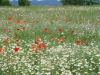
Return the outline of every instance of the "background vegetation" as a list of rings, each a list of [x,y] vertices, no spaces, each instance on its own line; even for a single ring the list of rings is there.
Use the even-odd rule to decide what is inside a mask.
[[[94,0],[95,1],[91,0],[61,0],[62,4],[65,5],[89,5],[100,4]]]
[[[10,6],[11,5],[9,1],[10,0],[0,0],[0,6]]]
[[[95,0],[61,0],[61,3],[64,5],[96,5],[100,4],[100,1],[96,2]],[[18,5],[21,6],[29,6],[30,5],[30,1],[28,0],[18,0]],[[0,6],[7,6],[11,5],[9,1],[10,0],[0,0]]]
[[[19,7],[20,6],[29,6],[30,4],[29,0],[18,0]]]
[[[30,5],[30,1],[28,0],[18,0],[19,7],[20,6],[29,6]],[[0,0],[0,6],[11,6],[10,1],[8,0]]]

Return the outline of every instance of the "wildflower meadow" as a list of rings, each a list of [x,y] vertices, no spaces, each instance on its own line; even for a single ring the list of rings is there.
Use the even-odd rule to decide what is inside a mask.
[[[22,7],[16,6],[12,7],[2,6],[0,8],[0,75],[100,75],[100,6],[93,5],[95,6],[32,6],[26,7],[28,6]]]

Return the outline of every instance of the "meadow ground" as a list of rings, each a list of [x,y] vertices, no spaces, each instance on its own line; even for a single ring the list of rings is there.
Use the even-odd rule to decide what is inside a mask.
[[[8,7],[4,6],[6,7],[0,7],[0,75],[100,75],[100,6],[39,6],[19,7]]]

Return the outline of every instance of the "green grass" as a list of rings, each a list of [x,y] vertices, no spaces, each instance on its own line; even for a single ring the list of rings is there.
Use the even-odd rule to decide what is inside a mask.
[[[98,75],[100,74],[100,23],[100,16],[99,14],[100,10],[100,6],[38,6],[20,7],[16,6],[14,7],[10,7],[4,6],[6,7],[0,7],[0,48],[2,48],[2,50],[0,53],[0,66],[1,70],[0,71],[0,75],[2,75],[2,73],[6,75],[57,75],[68,75],[68,72],[70,72],[70,75]],[[38,52],[34,47],[34,49],[31,49],[30,46],[34,46],[37,47],[41,44],[35,44],[33,40],[37,40],[39,43],[47,45],[45,46],[47,47],[39,48]],[[21,49],[17,52],[15,52],[13,48],[17,47]],[[80,40],[84,40],[84,42],[80,44],[79,44],[75,41]],[[65,38],[62,42],[58,42],[58,40],[63,37]],[[42,42],[37,39],[37,35],[41,37]],[[7,18],[12,16],[12,20],[9,22]],[[16,23],[16,22],[19,18],[20,19],[21,23]],[[4,43],[5,38],[6,39],[9,38],[7,43]],[[62,30],[61,32],[57,32],[60,27]],[[44,31],[44,28],[48,28],[48,31]],[[73,34],[72,35],[71,30],[75,30]],[[2,28],[7,28],[7,30],[2,30]],[[16,40],[18,37],[19,41],[17,43]],[[52,37],[56,37],[53,41]],[[22,29],[22,27],[25,27],[25,30]],[[66,22],[66,18],[67,16],[68,20]],[[24,23],[23,20],[27,20]],[[11,36],[14,35],[14,37]]]

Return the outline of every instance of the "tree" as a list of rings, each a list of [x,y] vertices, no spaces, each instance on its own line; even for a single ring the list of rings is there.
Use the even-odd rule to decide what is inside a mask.
[[[0,0],[0,6],[7,6],[11,5],[9,1],[10,0]]]
[[[11,5],[9,1],[10,0],[0,0],[2,1],[2,5],[5,6],[10,6]]]
[[[0,0],[0,7],[2,4],[2,0]]]
[[[61,0],[61,3],[64,5],[69,5],[69,0]]]
[[[99,1],[98,3],[92,0],[61,0],[61,3],[64,5],[88,5],[99,4]]]
[[[83,0],[61,0],[61,3],[64,5],[83,5]]]
[[[28,0],[18,0],[19,7],[20,6],[29,6],[30,5],[30,1]]]

